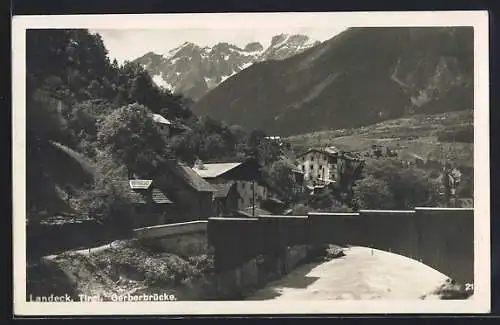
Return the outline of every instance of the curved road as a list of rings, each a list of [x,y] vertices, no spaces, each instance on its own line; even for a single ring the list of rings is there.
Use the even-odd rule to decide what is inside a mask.
[[[417,261],[393,253],[362,247],[352,247],[345,250],[345,256],[328,262],[302,265],[281,279],[271,283],[251,296],[247,300],[279,299],[284,300],[334,300],[399,299],[419,299],[423,296],[430,293],[445,281],[447,277],[439,272]]]

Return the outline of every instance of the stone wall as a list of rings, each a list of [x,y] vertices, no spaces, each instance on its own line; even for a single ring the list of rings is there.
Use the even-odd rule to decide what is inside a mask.
[[[167,252],[180,256],[191,256],[206,253],[207,245],[207,237],[206,233],[207,229],[207,221],[192,221],[190,222],[161,225],[134,229],[134,236],[145,243],[149,243]]]
[[[305,245],[286,247],[280,254],[272,254],[260,255],[245,262],[237,267],[227,270],[219,272],[216,276],[217,288],[217,296],[219,300],[230,299],[241,299],[263,287],[271,281],[278,279],[291,271],[301,263],[307,260],[309,256],[310,248]]]

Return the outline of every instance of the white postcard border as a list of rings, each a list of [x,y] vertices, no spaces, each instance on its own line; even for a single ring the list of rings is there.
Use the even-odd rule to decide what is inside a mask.
[[[195,14],[113,15],[13,16],[12,32],[13,102],[12,114],[13,134],[13,201],[14,315],[138,315],[237,314],[314,314],[431,313],[487,313],[490,309],[490,217],[489,169],[489,88],[488,11],[442,11],[438,12],[359,12],[325,13],[265,13]],[[332,27],[333,21],[336,27],[415,26],[474,26],[474,86],[474,137],[474,153],[475,267],[475,296],[471,299],[460,301],[313,301],[292,301],[288,302],[268,301],[175,302],[165,303],[46,303],[26,302],[26,235],[25,222],[26,218],[25,201],[26,172],[25,153],[25,89],[26,85],[25,68],[25,30],[33,28],[146,29],[205,28],[267,28],[287,25]]]

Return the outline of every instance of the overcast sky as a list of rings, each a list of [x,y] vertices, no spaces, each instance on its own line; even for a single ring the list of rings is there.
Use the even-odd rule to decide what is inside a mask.
[[[315,40],[323,41],[331,38],[346,29],[346,26],[323,26],[314,27],[294,27],[290,26],[282,27],[276,26],[257,29],[243,28],[236,29],[232,28],[209,28],[203,29],[199,28],[165,29],[91,29],[90,32],[95,33],[99,33],[102,37],[109,54],[110,60],[117,59],[120,64],[125,60],[133,60],[142,55],[150,51],[160,54],[165,53],[187,41],[194,43],[200,46],[212,46],[220,42],[227,42],[242,47],[251,42],[260,42],[265,48],[269,45],[272,37],[281,33],[290,34],[304,34]]]

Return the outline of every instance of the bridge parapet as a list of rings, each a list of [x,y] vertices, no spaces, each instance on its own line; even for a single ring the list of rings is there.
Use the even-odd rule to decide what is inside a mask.
[[[462,283],[474,283],[474,209],[446,208],[415,208],[418,221],[419,249],[420,249],[419,256],[422,262],[436,269]]]
[[[267,251],[274,251],[282,249],[287,246],[309,244],[308,232],[306,230],[308,227],[308,216],[270,215],[260,215],[258,218],[260,225],[263,230],[262,234],[264,237],[262,239],[266,246],[265,245]]]
[[[202,253],[206,250],[207,242],[207,231],[208,221],[205,220],[162,225],[140,228],[134,230],[134,236],[143,242],[144,245],[148,245],[154,247],[160,247],[164,250],[180,256],[190,256]]]
[[[209,219],[208,232],[208,244],[215,248],[215,267],[217,271],[223,271],[233,269],[248,261],[256,256],[265,249],[264,237],[262,231],[264,230],[260,225],[257,218],[239,218],[213,217]]]
[[[395,211],[391,210],[362,210],[357,213],[310,213],[306,216],[288,216],[262,215],[255,218],[210,218],[208,229],[209,243],[214,245],[216,253],[216,265],[224,269],[235,267],[260,254],[267,254],[280,251],[288,246],[299,245],[344,244],[371,247],[396,253],[422,262],[461,282],[473,282],[474,249],[473,232],[474,210],[469,209],[416,208],[412,210]]]
[[[197,221],[193,221],[181,223],[159,225],[153,226],[134,229],[133,232],[135,237],[141,239],[149,239],[158,238],[177,235],[181,235],[189,233],[200,232],[206,232],[208,224],[208,221],[204,220],[199,220]]]

